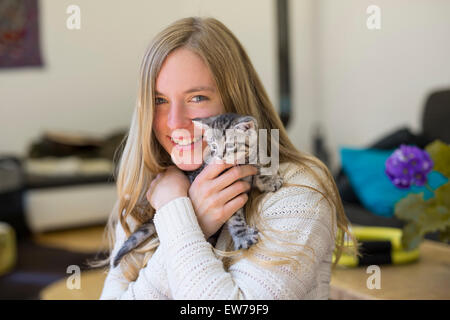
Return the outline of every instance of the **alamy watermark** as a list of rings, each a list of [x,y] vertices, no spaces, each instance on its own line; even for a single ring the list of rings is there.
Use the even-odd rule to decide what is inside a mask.
[[[379,266],[377,265],[371,265],[367,267],[366,272],[367,273],[372,275],[368,277],[367,282],[366,280],[366,285],[369,290],[377,289],[381,289],[381,270]]]
[[[194,145],[192,151],[191,147],[175,146],[171,152],[171,156],[174,161],[180,164],[194,164],[199,165],[205,162],[208,164],[216,160],[220,160],[228,164],[257,164],[261,165],[261,175],[271,175],[277,172],[279,167],[279,129],[270,129],[270,155],[268,147],[268,129],[262,129],[257,130],[249,129],[243,135],[243,131],[238,129],[226,129],[224,136],[222,130],[216,129],[206,129],[202,136],[202,129],[194,125],[194,131],[193,138],[189,130],[185,129],[180,129],[172,133],[172,141],[177,140],[178,137],[183,136],[182,141],[190,142]],[[206,137],[208,144],[204,150],[201,144],[202,137]],[[208,137],[216,137],[216,141],[208,141]]]
[[[69,5],[66,10],[66,13],[71,15],[67,18],[66,23],[66,27],[70,30],[79,30],[81,27],[81,10],[79,6],[77,5]]]
[[[66,281],[66,285],[67,289],[72,290],[77,289],[77,290],[81,289],[81,271],[79,266],[77,265],[69,265],[66,271],[66,273],[70,274],[72,275],[68,277]]]
[[[371,5],[367,7],[366,12],[369,15],[366,22],[366,25],[369,30],[377,30],[381,29],[381,10],[379,6],[375,5]]]

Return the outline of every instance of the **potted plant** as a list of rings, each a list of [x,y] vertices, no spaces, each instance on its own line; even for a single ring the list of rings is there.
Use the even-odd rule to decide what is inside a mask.
[[[419,194],[414,193],[410,193],[395,204],[395,216],[407,223],[403,226],[402,244],[405,249],[410,250],[416,249],[419,246],[425,235],[431,232],[439,231],[439,237],[441,241],[446,242],[450,241],[450,182],[445,183],[438,188],[434,190],[428,185],[427,175],[433,170],[438,171],[448,179],[450,175],[450,145],[438,140],[426,146],[424,150],[414,146],[402,145],[397,149],[393,153],[386,161],[385,166],[385,172],[393,184],[397,187],[403,189],[409,189],[412,185],[421,186],[426,186],[431,192],[432,196],[425,200],[423,192]]]

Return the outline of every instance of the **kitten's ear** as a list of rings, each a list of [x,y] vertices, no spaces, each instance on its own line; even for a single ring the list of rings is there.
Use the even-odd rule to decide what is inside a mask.
[[[194,118],[196,119],[192,119],[192,123],[197,127],[205,130],[209,129],[211,127],[206,123],[205,123],[204,119],[200,118]]]
[[[255,130],[257,129],[257,123],[256,119],[250,116],[245,116],[247,117],[243,117],[235,126],[235,129],[239,129],[245,131],[252,129]]]

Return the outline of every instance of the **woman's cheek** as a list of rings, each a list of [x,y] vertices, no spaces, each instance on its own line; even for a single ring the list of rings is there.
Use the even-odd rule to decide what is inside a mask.
[[[188,116],[192,119],[197,118],[204,118],[221,114],[225,112],[225,110],[222,104],[218,102],[214,101],[207,101],[209,102],[205,102],[201,105],[196,105],[188,107],[186,111]]]
[[[162,111],[161,108],[157,108],[154,113],[153,126],[154,130],[158,131],[156,132],[161,132],[161,131],[163,124],[167,121],[165,121],[167,117],[165,115]]]

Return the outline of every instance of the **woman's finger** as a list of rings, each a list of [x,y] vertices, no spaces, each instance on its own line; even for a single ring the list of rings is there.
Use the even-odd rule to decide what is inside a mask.
[[[162,175],[162,172],[155,176],[155,177],[152,181],[146,194],[147,199],[150,203],[150,199],[153,191],[158,182]]]
[[[227,163],[223,162],[214,162],[207,165],[198,176],[199,180],[208,179],[206,180],[211,180],[215,178],[220,175],[223,171],[229,168],[234,166],[234,164]]]
[[[249,183],[245,181],[236,181],[231,185],[220,191],[218,195],[218,198],[220,202],[225,203],[229,201],[234,198],[240,194],[244,192],[247,192],[251,187],[250,183]]]
[[[245,205],[245,204],[248,200],[248,196],[245,192],[226,203],[224,207],[224,213],[223,221],[225,222],[235,213]]]
[[[218,190],[222,190],[229,186],[236,181],[248,176],[254,175],[257,173],[257,169],[253,166],[251,165],[238,165],[223,174],[215,179],[215,183],[217,187]]]

